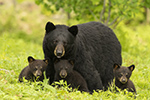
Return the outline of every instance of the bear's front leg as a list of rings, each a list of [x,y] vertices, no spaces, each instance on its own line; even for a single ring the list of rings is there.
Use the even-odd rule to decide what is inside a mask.
[[[49,80],[49,84],[51,85],[52,84],[54,80],[54,76],[55,72],[53,62],[50,62],[47,67],[46,70],[46,78],[50,79]]]
[[[81,64],[76,63],[74,69],[80,73],[86,81],[88,86],[88,88],[92,93],[93,91],[94,90],[103,90],[103,86],[102,81],[100,77],[100,72],[99,74],[95,67],[93,63],[88,59],[89,60],[85,60],[84,63],[79,63]]]

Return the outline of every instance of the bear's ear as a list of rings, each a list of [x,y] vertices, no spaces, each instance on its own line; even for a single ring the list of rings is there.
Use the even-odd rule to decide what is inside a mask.
[[[128,67],[129,69],[129,70],[133,71],[135,67],[135,65],[132,65]]]
[[[69,62],[70,64],[74,66],[75,60],[74,59],[70,59]]]
[[[32,62],[36,60],[31,56],[28,57],[28,62],[31,63]]]
[[[68,27],[68,31],[74,35],[75,36],[76,36],[78,32],[78,28],[75,24],[73,27],[72,25],[69,29]]]
[[[44,61],[47,65],[49,60],[47,59],[46,59],[42,61]]]
[[[115,63],[113,67],[115,70],[121,67],[119,66],[121,65],[119,65]]]
[[[49,32],[54,30],[56,28],[54,24],[50,22],[47,22],[46,26],[45,27],[46,33],[50,33]]]
[[[55,65],[57,63],[61,60],[56,58],[54,59],[53,60],[53,61]]]

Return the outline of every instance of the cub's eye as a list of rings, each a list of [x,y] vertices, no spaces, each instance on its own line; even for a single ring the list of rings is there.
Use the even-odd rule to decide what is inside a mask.
[[[123,76],[122,72],[121,74],[120,72],[119,77]]]
[[[63,42],[64,46],[68,45],[67,44],[67,42]]]
[[[54,40],[53,43],[56,44],[58,43],[58,40]]]
[[[126,73],[126,76],[128,76],[128,73]]]
[[[32,69],[35,71],[38,69],[36,68]]]

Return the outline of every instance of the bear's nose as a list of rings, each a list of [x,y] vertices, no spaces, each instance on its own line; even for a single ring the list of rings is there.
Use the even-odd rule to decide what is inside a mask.
[[[42,75],[39,73],[38,72],[37,77],[40,77]]]
[[[41,75],[36,75],[39,76]]]
[[[55,48],[54,53],[57,58],[59,58],[63,57],[65,53],[65,49],[63,45],[62,44],[61,42],[60,44],[58,44]]]
[[[121,81],[124,85],[127,81],[126,79],[122,79]]]
[[[61,56],[62,56],[63,51],[61,50],[57,50],[56,53],[58,57]]]
[[[67,75],[67,74],[66,70],[61,70],[60,72],[60,76],[61,78],[65,78]]]
[[[61,73],[61,77],[64,78],[67,76],[63,73],[62,75]]]
[[[123,79],[122,82],[125,82],[127,80]]]

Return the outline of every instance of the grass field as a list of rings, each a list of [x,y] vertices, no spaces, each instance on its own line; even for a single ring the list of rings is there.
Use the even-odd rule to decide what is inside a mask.
[[[28,84],[30,83],[18,83],[18,77],[20,72],[24,67],[28,65],[27,58],[28,56],[32,56],[38,59],[42,59],[44,58],[42,48],[42,42],[44,34],[45,33],[40,32],[40,34],[27,34],[24,32],[15,32],[11,33],[11,34],[6,31],[2,31],[4,32],[0,35],[0,98],[6,100],[16,100],[20,99],[33,100],[59,100],[57,99],[66,100],[131,100],[135,98],[128,96],[132,94],[124,94],[124,92],[115,93],[115,92],[109,90],[107,91],[94,92],[93,95],[91,95],[87,93],[80,93],[79,91],[69,92],[68,93],[67,88],[65,88],[57,89],[47,84],[47,80],[45,79],[43,83],[42,83],[44,87],[42,88],[36,83]],[[149,36],[150,29],[148,25],[141,25],[134,27],[131,28],[127,26],[123,25],[124,26],[123,28],[121,24],[116,30],[114,30],[116,34],[122,45],[122,50],[123,64],[124,66],[128,66],[132,64],[135,64],[135,69],[132,74],[131,79],[134,83],[137,90],[137,94],[136,99],[139,100],[150,100],[149,93],[150,95],[150,51],[149,53],[150,45],[149,41],[150,39],[150,34]]]

